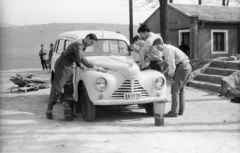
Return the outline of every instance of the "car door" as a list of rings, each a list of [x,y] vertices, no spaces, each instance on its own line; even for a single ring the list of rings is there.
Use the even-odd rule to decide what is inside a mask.
[[[59,40],[58,38],[55,44],[54,50],[52,58],[51,65],[53,65],[53,71],[55,71],[54,69],[54,65],[56,61],[61,55],[62,52],[73,42],[74,42],[74,39],[68,38],[67,39],[63,38],[59,38]]]
[[[55,44],[54,50],[51,63],[52,67],[52,69],[55,73],[55,67],[54,69],[55,65],[54,67],[56,61],[60,56],[64,49],[65,41],[63,38],[59,38],[59,40],[58,38]]]

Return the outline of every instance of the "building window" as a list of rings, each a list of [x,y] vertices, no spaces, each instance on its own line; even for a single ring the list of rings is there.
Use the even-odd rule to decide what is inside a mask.
[[[217,33],[213,33],[213,51],[224,51],[224,33],[216,32]]]
[[[212,30],[211,33],[211,53],[214,54],[227,54],[228,52],[228,31],[226,30]]]

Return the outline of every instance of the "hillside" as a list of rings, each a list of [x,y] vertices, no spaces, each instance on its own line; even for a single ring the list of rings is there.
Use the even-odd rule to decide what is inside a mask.
[[[0,53],[1,63],[0,70],[14,69],[29,68],[41,68],[40,60],[38,54],[41,44],[44,44],[48,52],[50,43],[55,43],[56,38],[60,33],[68,31],[77,30],[97,30],[114,31],[118,31],[124,35],[128,38],[129,36],[129,26],[127,25],[114,24],[90,23],[50,23],[52,24],[36,25],[19,26],[13,27],[0,27],[1,32],[0,41],[1,46]],[[138,26],[134,26],[134,35],[137,34],[137,30]]]
[[[18,26],[18,25],[11,24],[7,23],[0,22],[0,27],[5,27]]]

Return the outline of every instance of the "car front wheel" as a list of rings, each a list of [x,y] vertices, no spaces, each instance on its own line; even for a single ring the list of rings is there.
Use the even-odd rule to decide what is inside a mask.
[[[88,122],[93,121],[95,119],[96,111],[96,105],[95,107],[89,98],[85,85],[82,82],[80,90],[81,94],[80,97],[81,95],[80,99],[81,97],[81,108],[83,119]]]

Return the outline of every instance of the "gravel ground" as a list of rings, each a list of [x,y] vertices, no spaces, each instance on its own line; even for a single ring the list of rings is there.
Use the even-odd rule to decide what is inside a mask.
[[[64,122],[62,103],[58,103],[55,107],[53,113],[55,119],[51,121],[47,120],[45,116],[48,100],[50,88],[24,93],[11,92],[6,89],[13,85],[9,80],[10,76],[14,76],[16,73],[25,74],[30,72],[42,78],[48,78],[50,74],[39,70],[12,70],[10,71],[0,71],[1,84],[0,91],[0,109],[0,135],[0,152],[3,153],[7,152],[12,153],[31,153],[35,152],[54,153],[66,152],[101,153],[143,153],[147,152],[154,153],[184,153],[188,152],[193,153],[240,153],[240,104],[230,102],[228,98],[219,97],[216,93],[195,89],[188,87],[186,89],[187,100],[184,115],[176,118],[165,118],[165,125],[161,127],[154,126],[154,118],[146,115],[145,110],[139,108],[135,105],[124,107],[111,107],[98,109],[96,121],[90,123],[83,121],[81,114],[72,122]],[[166,104],[165,112],[170,111],[171,103],[170,86],[167,87],[168,101]]]

